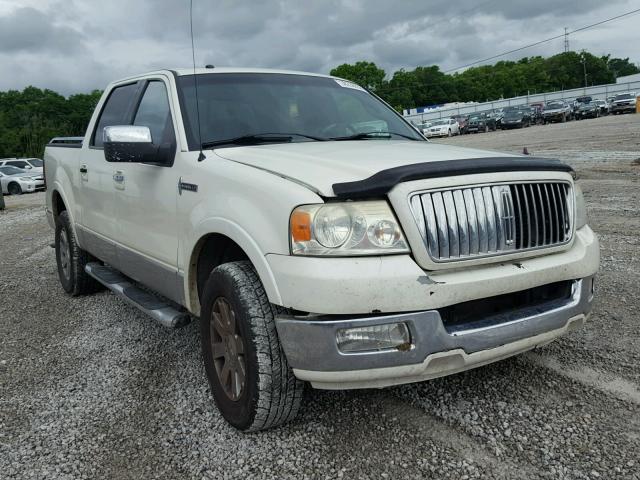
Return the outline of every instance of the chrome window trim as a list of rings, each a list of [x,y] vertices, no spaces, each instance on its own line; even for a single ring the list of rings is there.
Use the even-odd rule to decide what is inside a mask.
[[[569,181],[560,179],[521,180],[489,182],[474,184],[463,184],[445,187],[415,190],[410,192],[407,196],[407,205],[414,221],[418,223],[417,216],[412,204],[412,199],[416,197],[420,198],[424,194],[442,193],[450,191],[469,189],[482,189],[482,199],[481,206],[486,210],[488,206],[493,212],[494,206],[493,201],[488,202],[492,197],[491,186],[528,185],[532,193],[535,185],[546,184],[565,184],[568,188],[567,204],[569,208],[566,213],[561,201],[562,218],[569,217],[570,233],[565,241],[540,246],[477,254],[446,259],[433,257],[430,251],[427,236],[421,235],[424,248],[429,260],[435,264],[441,265],[492,258],[524,253],[561,248],[572,243],[575,233],[576,204],[573,183]],[[422,214],[425,219],[425,229],[428,233],[430,229],[426,218],[426,213],[423,206]],[[498,238],[487,239],[491,245],[495,242],[496,248],[500,247]],[[484,214],[483,218],[488,218],[490,223],[494,216]],[[531,225],[528,225],[529,231],[529,244],[531,241]],[[525,195],[526,210],[529,210],[528,200]],[[498,230],[488,227],[489,232]],[[478,199],[474,196],[474,200],[478,206]],[[536,241],[538,236],[536,223]],[[537,210],[535,204],[531,207]],[[536,221],[540,217],[536,215]],[[441,213],[446,215],[446,211]],[[442,245],[439,250],[442,251]]]

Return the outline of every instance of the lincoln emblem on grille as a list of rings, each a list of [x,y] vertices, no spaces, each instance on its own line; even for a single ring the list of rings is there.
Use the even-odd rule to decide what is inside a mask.
[[[505,237],[505,245],[513,245],[515,242],[515,219],[512,196],[509,187],[502,189],[501,193],[502,205],[502,212],[501,219],[503,223],[503,230]]]

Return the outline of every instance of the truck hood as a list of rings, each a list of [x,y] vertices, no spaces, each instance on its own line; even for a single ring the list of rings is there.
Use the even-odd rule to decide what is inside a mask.
[[[499,157],[512,157],[516,155],[456,147],[420,141],[386,140],[307,142],[253,146],[234,147],[215,150],[215,154],[226,159],[267,171],[306,186],[321,196],[330,197],[335,196],[332,184],[362,180],[369,177],[382,170],[419,163],[476,158]]]

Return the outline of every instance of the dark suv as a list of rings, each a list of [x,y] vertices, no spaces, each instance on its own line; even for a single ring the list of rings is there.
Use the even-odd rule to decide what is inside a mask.
[[[496,119],[490,116],[485,113],[474,113],[469,116],[467,129],[469,133],[487,132],[490,130],[495,131],[497,128]]]

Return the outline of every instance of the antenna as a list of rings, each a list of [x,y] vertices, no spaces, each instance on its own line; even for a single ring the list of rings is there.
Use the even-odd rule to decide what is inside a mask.
[[[197,161],[200,162],[206,158],[203,152],[202,147],[202,140],[201,131],[199,106],[198,87],[198,83],[196,71],[195,52],[194,40],[193,27],[193,0],[190,0],[190,30],[192,51],[193,71],[195,89],[196,105],[197,120],[198,136],[198,141],[200,152]]]

